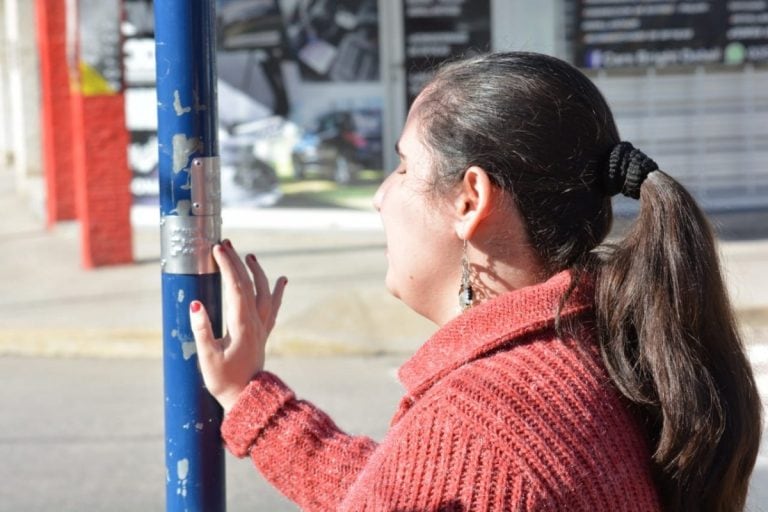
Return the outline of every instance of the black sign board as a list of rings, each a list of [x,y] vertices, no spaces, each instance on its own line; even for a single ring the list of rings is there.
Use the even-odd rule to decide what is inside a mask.
[[[490,51],[490,0],[403,0],[405,56],[406,84],[406,95],[409,106],[423,87],[430,79],[435,69],[440,63],[453,57],[470,55]]]
[[[575,0],[573,12],[573,34],[574,64],[587,68],[655,67],[720,63],[736,65],[752,62],[768,62],[768,1],[754,0],[651,1],[647,0]]]

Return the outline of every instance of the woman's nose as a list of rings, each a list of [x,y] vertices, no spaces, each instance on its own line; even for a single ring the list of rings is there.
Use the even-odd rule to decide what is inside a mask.
[[[386,178],[380,185],[377,190],[373,197],[373,205],[376,210],[380,212],[385,192],[385,188],[388,181]]]

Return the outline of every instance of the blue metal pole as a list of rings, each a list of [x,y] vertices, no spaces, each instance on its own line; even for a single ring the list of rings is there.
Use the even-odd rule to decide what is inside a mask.
[[[155,0],[155,22],[157,82],[160,200],[162,257],[163,353],[165,410],[166,511],[225,511],[224,455],[220,437],[221,409],[204,388],[198,366],[194,341],[189,321],[189,305],[192,300],[201,300],[209,313],[216,336],[221,336],[221,279],[212,257],[211,247],[220,240],[220,183],[218,159],[215,42],[215,0]]]

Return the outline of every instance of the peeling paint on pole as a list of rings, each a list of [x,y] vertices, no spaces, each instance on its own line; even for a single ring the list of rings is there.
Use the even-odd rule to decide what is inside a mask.
[[[189,460],[185,458],[177,461],[177,475],[178,481],[177,494],[185,498],[187,495],[187,480],[189,472]]]
[[[191,112],[192,108],[190,107],[183,107],[181,103],[180,95],[177,89],[174,93],[174,100],[173,104],[174,110],[177,116],[180,116],[186,113]]]
[[[201,149],[201,144],[200,139],[195,137],[189,139],[185,133],[174,134],[172,139],[173,161],[173,169],[174,173],[178,173],[188,167],[190,158],[190,156],[197,152]]]

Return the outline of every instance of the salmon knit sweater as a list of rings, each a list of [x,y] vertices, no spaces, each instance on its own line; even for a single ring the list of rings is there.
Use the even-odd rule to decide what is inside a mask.
[[[513,511],[517,510],[618,511],[655,511],[661,508],[652,478],[650,450],[640,426],[609,379],[600,358],[592,328],[592,302],[590,289],[577,289],[561,310],[561,319],[577,336],[560,339],[554,330],[557,307],[572,281],[569,272],[560,273],[545,283],[511,292],[475,307],[443,326],[400,368],[399,377],[407,391],[384,439],[378,444],[369,438],[351,436],[341,431],[328,416],[308,402],[297,399],[289,388],[270,372],[258,373],[223,422],[222,433],[228,448],[237,456],[249,455],[255,465],[272,484],[306,511]]]

